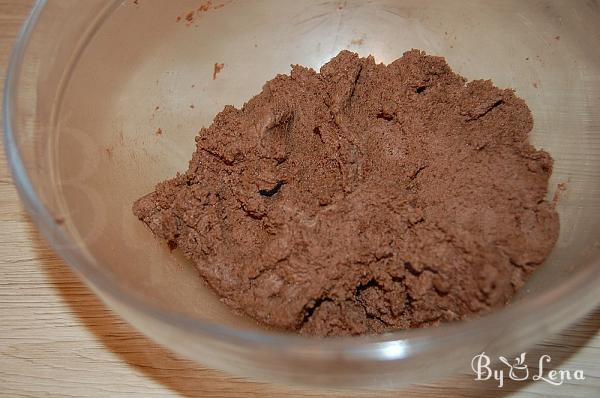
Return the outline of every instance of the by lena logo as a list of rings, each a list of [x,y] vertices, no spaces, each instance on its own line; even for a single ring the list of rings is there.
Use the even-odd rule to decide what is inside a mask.
[[[498,359],[502,364],[500,369],[494,369],[490,368],[491,360],[489,356],[483,352],[474,357],[471,363],[472,369],[475,375],[475,380],[497,380],[499,389],[503,387],[505,378],[515,381],[523,381],[529,379],[530,375],[532,380],[545,382],[555,386],[561,386],[565,381],[572,380],[586,380],[582,370],[577,370],[573,371],[567,370],[548,369],[551,359],[550,355],[543,355],[539,358],[537,372],[530,372],[528,366],[525,362],[526,358],[526,352],[522,353],[511,362],[503,356],[499,356]]]

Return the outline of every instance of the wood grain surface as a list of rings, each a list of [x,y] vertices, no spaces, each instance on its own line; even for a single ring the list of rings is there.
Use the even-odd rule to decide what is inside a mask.
[[[0,397],[146,397],[150,396],[219,397],[345,397],[349,396],[422,397],[468,397],[497,396],[532,397],[600,397],[600,309],[562,333],[530,350],[528,356],[536,358],[543,354],[551,354],[553,366],[562,369],[582,369],[586,377],[584,381],[569,381],[558,388],[543,382],[509,382],[501,389],[493,382],[474,381],[472,374],[461,375],[434,385],[416,386],[406,390],[382,393],[373,392],[353,393],[338,391],[317,391],[264,384],[231,377],[220,372],[206,369],[171,353],[140,334],[105,307],[52,251],[38,234],[20,203],[6,163],[3,147],[0,156]],[[30,9],[32,0],[0,0],[0,66],[2,86],[9,53],[19,28]]]

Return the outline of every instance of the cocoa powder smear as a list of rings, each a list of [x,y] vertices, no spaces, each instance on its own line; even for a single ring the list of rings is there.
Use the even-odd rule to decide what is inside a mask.
[[[321,336],[370,334],[426,326],[468,318],[505,306],[533,270],[544,261],[557,240],[560,222],[553,206],[545,200],[553,158],[527,143],[533,123],[529,107],[510,90],[497,89],[490,81],[467,81],[452,71],[444,59],[413,50],[387,66],[344,50],[317,72],[295,64],[290,75],[278,75],[240,109],[228,105],[196,138],[196,150],[186,172],[157,185],[155,191],[137,200],[132,210],[157,236],[178,247],[191,259],[204,279],[230,307],[272,327]]]

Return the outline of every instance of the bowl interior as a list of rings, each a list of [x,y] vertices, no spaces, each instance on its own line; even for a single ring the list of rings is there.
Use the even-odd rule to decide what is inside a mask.
[[[88,11],[94,22],[75,35],[77,25],[48,59],[37,65],[46,75],[37,89],[38,114],[51,127],[47,141],[34,143],[41,156],[37,161],[48,170],[37,183],[47,206],[99,270],[109,276],[115,284],[155,307],[235,327],[260,328],[253,321],[231,313],[205,286],[190,263],[177,251],[171,252],[131,212],[132,201],[152,190],[156,183],[186,169],[194,147],[194,137],[227,103],[238,107],[261,90],[263,83],[279,73],[288,73],[292,63],[318,68],[344,48],[388,64],[413,47],[444,57],[455,71],[470,79],[492,79],[497,86],[513,88],[530,105],[536,123],[530,137],[533,144],[548,151],[556,160],[548,197],[553,195],[558,183],[565,183],[566,190],[560,193],[558,207],[561,223],[560,238],[551,256],[526,285],[519,297],[533,296],[558,285],[599,254],[600,199],[600,52],[597,47],[600,37],[597,2],[589,1],[503,2],[392,1],[325,1],[321,2],[216,0],[209,4],[183,0],[163,1],[138,1],[113,5],[99,17],[96,10]],[[213,79],[214,63],[224,63],[222,71]]]

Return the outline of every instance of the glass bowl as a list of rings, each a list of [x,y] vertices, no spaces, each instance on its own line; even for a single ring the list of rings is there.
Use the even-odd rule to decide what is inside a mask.
[[[383,1],[211,1],[108,1],[50,2],[39,0],[23,28],[10,63],[4,97],[5,146],[12,171],[25,206],[48,241],[92,289],[120,315],[150,337],[177,352],[212,367],[263,380],[319,386],[387,388],[439,378],[469,368],[472,356],[483,351],[492,357],[517,353],[578,319],[599,303],[600,247],[600,9],[597,1],[483,1],[457,2],[425,0]],[[151,190],[156,182],[185,169],[194,148],[194,136],[227,104],[238,106],[261,90],[262,83],[296,63],[317,68],[345,48],[387,64],[413,47],[446,57],[454,70],[470,79],[491,78],[499,87],[511,87],[530,105],[536,122],[530,141],[553,155],[556,165],[550,186],[551,196],[559,183],[567,184],[558,201],[562,233],[554,251],[508,308],[471,321],[367,337],[316,339],[267,330],[228,310],[202,282],[190,264],[176,251],[170,252],[131,214],[132,201]],[[213,79],[214,63],[224,63],[224,69]]]

